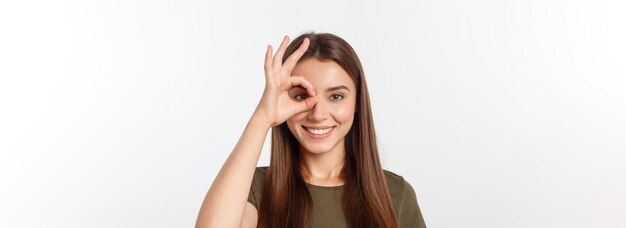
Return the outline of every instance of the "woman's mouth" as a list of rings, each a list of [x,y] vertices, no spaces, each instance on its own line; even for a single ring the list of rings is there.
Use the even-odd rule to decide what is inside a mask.
[[[335,126],[327,127],[308,127],[302,126],[306,133],[310,138],[317,139],[322,139],[327,137],[332,134],[333,130],[334,130]]]

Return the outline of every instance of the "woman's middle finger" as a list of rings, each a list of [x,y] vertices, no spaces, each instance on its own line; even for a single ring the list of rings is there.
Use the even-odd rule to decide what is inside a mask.
[[[289,36],[287,35],[285,35],[283,40],[276,53],[273,59],[273,63],[274,69],[280,69],[280,68],[282,65],[282,58],[289,42]]]
[[[309,45],[309,41],[310,42],[308,38],[304,38],[300,46],[295,52],[291,54],[285,62],[283,66],[287,72],[291,72],[292,70],[295,66],[300,58],[305,54],[308,49]]]

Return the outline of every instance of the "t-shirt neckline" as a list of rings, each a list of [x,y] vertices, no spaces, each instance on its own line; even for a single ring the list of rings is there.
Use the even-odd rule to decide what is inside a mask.
[[[309,189],[322,190],[339,190],[343,189],[344,185],[334,186],[323,186],[315,185],[308,183],[306,183],[307,187],[309,187]]]

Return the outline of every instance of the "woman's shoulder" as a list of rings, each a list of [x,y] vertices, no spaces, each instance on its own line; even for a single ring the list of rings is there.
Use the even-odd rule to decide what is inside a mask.
[[[404,177],[394,172],[384,169],[383,168],[384,175],[388,186],[391,187],[400,187],[404,188],[406,184],[407,185],[411,185],[404,179]]]
[[[262,166],[260,167],[256,167],[251,185],[251,188],[248,197],[248,202],[252,203],[257,209],[262,195],[262,191],[264,183],[264,179],[267,168],[267,166],[264,167]]]
[[[254,173],[252,187],[260,188],[263,186],[264,178],[266,174],[268,166],[257,166]]]
[[[395,201],[399,201],[407,197],[411,194],[415,194],[413,188],[410,183],[406,181],[404,177],[394,172],[384,169],[383,169],[385,177],[391,198]]]
[[[384,170],[392,201],[400,223],[400,227],[426,227],[417,199],[416,193],[410,183],[405,180],[402,176],[388,170]]]
[[[255,170],[255,174],[257,173],[261,174],[265,174],[265,173],[267,170],[268,166],[257,166]]]

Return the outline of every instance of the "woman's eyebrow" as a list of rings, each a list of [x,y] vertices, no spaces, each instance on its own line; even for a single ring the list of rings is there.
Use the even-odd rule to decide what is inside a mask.
[[[338,85],[340,86],[336,86],[328,88],[327,89],[326,91],[328,92],[344,89],[350,91],[348,87],[344,85]],[[296,88],[304,90],[305,89],[301,86],[295,86],[288,89],[290,92],[292,89],[296,89]]]
[[[328,92],[342,89],[346,89],[346,90],[350,91],[347,86],[343,85],[338,85],[340,86],[331,87],[326,90]]]

